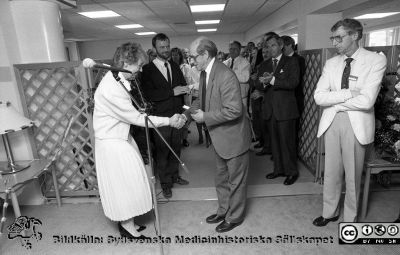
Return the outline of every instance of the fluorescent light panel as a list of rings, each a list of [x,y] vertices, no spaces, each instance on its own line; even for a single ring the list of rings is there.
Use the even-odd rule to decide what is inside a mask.
[[[87,17],[92,18],[102,18],[115,17],[120,16],[119,14],[109,10],[107,11],[102,11],[84,12],[79,12],[79,14],[80,14]]]
[[[210,29],[199,29],[196,31],[201,32],[214,32],[218,30],[216,28],[212,28]]]
[[[210,24],[219,24],[220,22],[220,20],[202,20],[198,21],[195,21],[196,26],[197,25]]]
[[[148,35],[157,34],[154,32],[139,32],[134,34],[138,35]]]
[[[115,26],[121,29],[127,29],[138,28],[142,28],[143,26],[139,24],[128,24],[124,25],[117,25]]]
[[[359,16],[355,17],[355,19],[372,19],[381,18],[394,15],[397,14],[399,14],[400,12],[391,12],[387,13],[372,13],[366,14]]]
[[[225,7],[225,4],[210,4],[208,5],[190,5],[191,12],[210,12],[223,11]]]

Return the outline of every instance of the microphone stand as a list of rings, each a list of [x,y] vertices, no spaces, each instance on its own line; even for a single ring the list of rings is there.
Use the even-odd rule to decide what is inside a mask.
[[[161,238],[161,230],[160,221],[157,202],[156,187],[155,189],[156,184],[156,180],[155,176],[151,150],[150,143],[149,126],[149,122],[157,134],[179,162],[183,169],[188,173],[189,171],[184,163],[175,152],[162,135],[158,129],[151,120],[150,120],[145,108],[141,107],[140,105],[128,90],[122,82],[120,77],[118,75],[118,71],[112,71],[113,76],[127,93],[135,106],[141,114],[145,114],[145,127],[146,137],[147,151],[151,173],[151,178],[150,176],[153,202],[156,221],[156,232],[157,236]],[[162,241],[163,240],[159,239],[160,249],[160,254],[164,255]],[[135,80],[135,84],[137,88],[139,93],[141,93],[139,87]]]

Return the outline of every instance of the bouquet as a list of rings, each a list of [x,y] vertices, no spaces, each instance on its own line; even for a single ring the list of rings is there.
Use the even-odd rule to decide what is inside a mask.
[[[400,163],[400,97],[399,93],[400,89],[400,81],[395,87],[394,96],[388,96],[387,93],[388,90],[386,86],[383,85],[376,101],[375,108],[376,125],[375,140],[375,146],[377,153],[381,155],[381,156],[388,155],[393,162]]]

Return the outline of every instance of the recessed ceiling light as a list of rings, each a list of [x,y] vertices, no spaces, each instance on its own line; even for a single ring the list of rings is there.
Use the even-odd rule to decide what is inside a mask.
[[[134,34],[138,35],[148,35],[157,34],[154,32],[139,32]]]
[[[79,12],[79,14],[80,14],[87,17],[92,18],[100,18],[115,17],[120,16],[119,14],[109,10],[107,11],[102,11],[84,12]]]
[[[117,25],[115,26],[121,29],[125,29],[138,28],[142,28],[143,26],[139,24],[128,24],[124,25]]]
[[[214,32],[218,30],[216,28],[212,28],[210,29],[199,29],[196,31],[201,32]]]
[[[210,12],[223,11],[225,7],[225,4],[211,4],[207,5],[190,5],[190,8],[192,12]]]
[[[195,21],[196,26],[197,25],[210,24],[219,24],[220,22],[220,20],[202,20],[198,21]]]
[[[358,16],[353,19],[370,19],[381,18],[393,15],[400,13],[400,12],[390,12],[388,13],[374,13],[366,14],[359,16]]]

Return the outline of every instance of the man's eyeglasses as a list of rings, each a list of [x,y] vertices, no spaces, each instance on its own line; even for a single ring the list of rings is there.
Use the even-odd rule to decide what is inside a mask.
[[[333,44],[334,40],[335,41],[338,43],[341,43],[342,42],[344,37],[348,36],[350,34],[347,34],[343,36],[333,36],[329,38]]]
[[[198,54],[196,55],[190,55],[190,59],[191,58],[195,61],[197,62],[197,57],[203,54]]]

